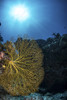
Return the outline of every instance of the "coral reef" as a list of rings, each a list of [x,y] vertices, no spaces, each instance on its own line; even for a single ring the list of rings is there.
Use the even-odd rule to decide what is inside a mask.
[[[3,73],[0,74],[0,86],[1,86],[9,93],[14,96],[23,95],[21,96],[26,95],[27,95],[31,93],[33,93],[37,91],[39,86],[43,79],[44,75],[44,68],[43,70],[42,65],[43,55],[41,50],[37,44],[34,40],[22,40],[21,42],[19,38],[19,41],[15,42],[17,43],[13,43],[9,41],[8,41],[4,44],[5,48],[5,52],[6,56],[5,58],[4,56],[3,63],[2,67],[4,67],[4,69]]]
[[[66,90],[67,90],[67,34],[64,34],[61,36],[57,34],[58,35],[54,35],[56,36],[52,38],[53,37],[51,37],[46,40],[41,40],[43,39],[37,40],[37,42],[38,44],[41,49],[43,50],[44,58],[43,62],[44,64],[43,66],[45,70],[45,77],[43,82],[41,86],[41,88],[42,88],[44,89],[45,87],[45,91],[42,92],[44,93],[49,91],[50,92],[56,93],[57,92],[62,92]]]

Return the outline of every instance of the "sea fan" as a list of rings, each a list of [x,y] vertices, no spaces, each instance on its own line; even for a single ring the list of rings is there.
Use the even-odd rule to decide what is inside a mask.
[[[14,96],[23,95],[21,96],[27,95],[29,94],[37,91],[39,86],[43,79],[44,75],[44,68],[43,70],[42,65],[43,55],[41,50],[38,46],[37,43],[33,40],[22,40],[21,42],[19,38],[19,42],[18,40],[14,45],[13,43],[9,41],[6,43],[5,44],[6,51],[4,52],[8,55],[8,59],[4,59],[4,65],[3,63],[4,69],[4,70],[2,74],[0,76],[0,85],[9,93]]]

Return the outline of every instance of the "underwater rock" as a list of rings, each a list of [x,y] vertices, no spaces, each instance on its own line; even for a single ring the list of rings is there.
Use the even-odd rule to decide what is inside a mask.
[[[52,94],[48,92],[43,96],[41,94],[37,93],[33,93],[27,96],[12,96],[8,94],[4,95],[0,95],[0,100],[67,100],[67,91],[66,91],[62,93]]]
[[[44,64],[43,67],[44,65],[45,75],[44,79],[41,85],[40,84],[40,88],[44,88],[47,90],[43,91],[40,91],[40,93],[43,92],[44,94],[48,91],[52,92],[51,91],[55,93],[55,92],[59,92],[59,91],[61,92],[67,90],[67,84],[66,86],[67,82],[67,73],[66,75],[67,71],[67,34],[64,34],[64,35],[57,39],[55,38],[51,39],[53,38],[50,39],[50,38],[46,40],[43,40],[43,43],[41,40],[40,43],[37,39],[37,42],[42,50],[44,55],[44,61],[43,59]]]
[[[61,38],[59,44],[60,47],[65,49],[66,47],[67,49],[67,34],[64,34]]]

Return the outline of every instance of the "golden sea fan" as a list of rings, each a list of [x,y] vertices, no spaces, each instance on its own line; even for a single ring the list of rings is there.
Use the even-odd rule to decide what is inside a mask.
[[[8,58],[10,59],[5,59],[4,62],[5,69],[3,73],[0,76],[0,85],[9,93],[14,96],[20,95],[24,96],[37,91],[39,86],[43,79],[44,75],[44,68],[43,70],[42,65],[43,55],[41,50],[38,46],[37,43],[33,40],[22,40],[21,42],[19,38],[19,42],[18,40],[14,45],[13,43],[9,41],[10,42],[5,43],[6,53],[8,54]]]

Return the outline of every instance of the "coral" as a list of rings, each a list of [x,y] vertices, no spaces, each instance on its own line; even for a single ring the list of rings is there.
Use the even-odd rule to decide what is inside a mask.
[[[4,44],[6,49],[5,53],[8,54],[8,58],[10,59],[4,59],[4,65],[3,63],[4,70],[2,74],[0,76],[0,85],[9,93],[14,96],[23,95],[21,96],[27,95],[31,93],[33,93],[37,91],[39,86],[42,81],[44,77],[44,68],[43,70],[42,65],[43,55],[41,50],[38,46],[37,43],[33,40],[25,40],[19,41],[21,40],[17,41],[19,42],[13,43],[9,41],[8,41]]]

